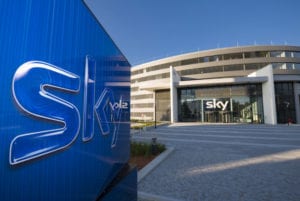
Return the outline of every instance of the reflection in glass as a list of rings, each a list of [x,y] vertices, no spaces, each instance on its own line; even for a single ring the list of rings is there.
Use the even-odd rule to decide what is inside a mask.
[[[293,83],[291,82],[281,82],[279,83],[275,83],[275,98],[276,104],[277,118],[277,122],[280,123],[286,123],[290,120],[292,122],[296,122],[295,104],[294,91]]]
[[[228,123],[236,122],[243,123],[263,123],[263,114],[262,91],[260,84],[254,84],[250,85],[229,86],[219,87],[195,88],[187,88],[178,90],[179,105],[178,110],[178,117],[179,121],[217,122]]]

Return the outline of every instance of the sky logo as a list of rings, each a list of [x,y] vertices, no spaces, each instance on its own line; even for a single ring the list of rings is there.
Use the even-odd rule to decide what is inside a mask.
[[[224,100],[218,100],[214,98],[215,99],[209,100],[205,100],[205,108],[208,109],[221,109],[223,111],[227,110],[227,109],[229,102],[228,100],[222,101]]]
[[[94,122],[98,122],[102,135],[112,134],[111,148],[115,147],[117,142],[118,132],[122,110],[128,110],[128,102],[122,101],[122,95],[116,103],[112,89],[106,88],[105,87],[97,101],[95,101],[95,81],[96,63],[91,57],[87,56],[85,68],[82,122],[81,121],[79,109],[72,103],[62,98],[56,94],[63,93],[68,93],[76,96],[80,91],[80,86],[81,80],[79,76],[51,64],[39,61],[29,61],[20,66],[16,71],[12,81],[12,92],[14,100],[20,110],[38,121],[45,121],[51,124],[60,125],[59,128],[32,132],[17,135],[10,144],[9,161],[11,165],[18,164],[38,158],[69,147],[78,137],[80,129],[82,129],[82,141],[86,142],[91,140],[94,135]],[[28,81],[31,81],[31,85],[27,85]],[[97,121],[94,120],[96,115]]]

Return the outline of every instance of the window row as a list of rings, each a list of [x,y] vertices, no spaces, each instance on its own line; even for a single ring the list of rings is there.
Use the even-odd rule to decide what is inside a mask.
[[[300,70],[300,63],[273,63],[275,64],[271,64],[273,65],[273,69],[286,70]]]
[[[197,74],[212,73],[219,72],[236,71],[255,70],[259,69],[269,64],[265,63],[259,63],[257,64],[241,64],[225,66],[208,67],[202,68],[190,69],[179,71],[178,74],[182,76],[189,75]]]
[[[235,53],[218,55],[203,57],[189,59],[175,62],[167,63],[150,67],[146,68],[146,72],[155,71],[168,68],[171,66],[175,67],[176,66],[181,66],[195,64],[199,63],[212,62],[227,60],[239,59],[256,58],[280,57],[293,58],[300,58],[300,52],[294,51],[254,51],[256,52],[251,52]],[[142,74],[143,70],[132,71],[132,75]]]
[[[161,73],[163,74],[154,75],[140,78],[134,79],[131,80],[131,83],[140,82],[152,80],[163,79],[168,78],[170,77],[170,73]]]
[[[153,103],[140,103],[138,104],[131,104],[131,108],[153,108]]]
[[[132,101],[133,100],[146,99],[153,98],[153,94],[145,94],[141,95],[137,95],[131,96]]]
[[[131,75],[135,75],[142,74],[144,71],[144,69],[140,69],[140,70],[133,71],[132,70]]]
[[[181,61],[181,65],[187,65],[199,63],[209,62],[213,62],[227,60],[239,59],[256,58],[260,58],[277,57],[296,58],[300,58],[300,52],[282,51],[270,51],[272,52],[266,51],[256,51],[254,52],[235,53],[231,54],[218,55],[203,57],[196,58],[184,60]]]

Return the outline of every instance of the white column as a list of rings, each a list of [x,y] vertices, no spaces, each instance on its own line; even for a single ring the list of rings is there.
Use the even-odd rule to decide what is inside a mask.
[[[176,87],[180,80],[180,76],[177,73],[175,69],[171,66],[170,67],[170,95],[171,113],[171,123],[177,122],[178,120],[178,100],[177,89]]]
[[[255,72],[247,76],[249,77],[253,77],[264,76],[268,77],[268,80],[266,82],[262,83],[263,102],[264,116],[264,120],[265,124],[277,124],[277,115],[276,111],[275,94],[274,83],[273,74],[273,70],[272,65],[269,65]]]

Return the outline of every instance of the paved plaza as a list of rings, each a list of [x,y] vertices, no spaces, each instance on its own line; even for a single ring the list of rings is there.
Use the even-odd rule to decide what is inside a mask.
[[[145,141],[150,141],[155,136],[159,142],[174,148],[173,152],[151,172],[139,182],[138,189],[141,196],[140,200],[146,200],[145,197],[153,197],[152,200],[158,200],[170,201],[174,200],[189,201],[300,201],[300,126],[296,125],[280,125],[274,126],[268,125],[212,124],[206,125],[202,124],[184,123],[179,123],[171,125],[159,127],[136,133],[132,135],[132,140]]]

